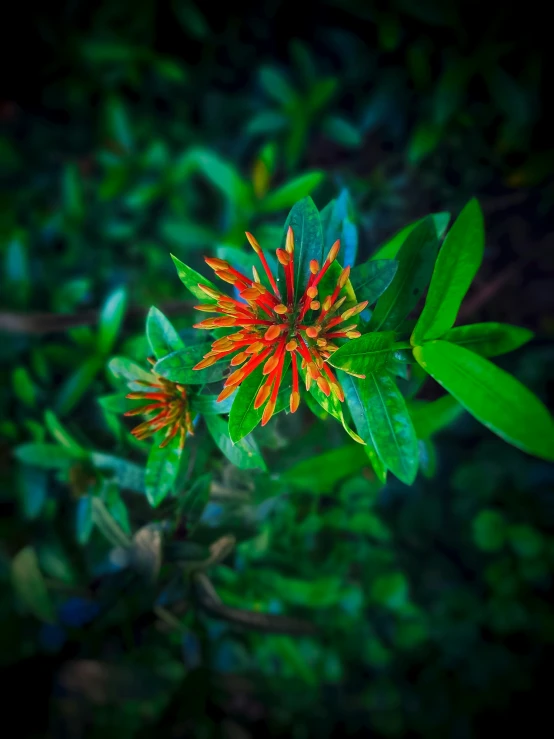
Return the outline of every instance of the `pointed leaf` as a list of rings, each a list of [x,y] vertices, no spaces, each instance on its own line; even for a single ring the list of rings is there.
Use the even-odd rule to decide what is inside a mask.
[[[97,343],[98,353],[106,355],[111,352],[121,328],[127,303],[127,294],[125,288],[122,287],[115,290],[107,299],[102,308],[100,316]]]
[[[452,396],[447,394],[437,400],[430,402],[418,402],[414,403],[409,406],[410,414],[418,439],[426,439],[444,428],[454,421],[460,416],[464,409]]]
[[[370,373],[365,380],[358,381],[364,402],[367,421],[373,444],[383,464],[400,480],[408,485],[412,484],[417,474],[419,452],[417,438],[403,397],[393,379],[387,374]]]
[[[453,326],[462,301],[482,261],[484,250],[484,233],[483,216],[478,202],[473,198],[464,208],[448,233],[437,258],[424,307],[414,330],[411,341],[415,346],[425,340],[440,337]]]
[[[351,270],[350,280],[359,302],[367,300],[371,306],[387,289],[391,283],[396,273],[399,264],[394,260],[390,259],[383,259],[381,260],[369,260],[362,264],[355,267]]]
[[[216,302],[216,300],[211,298],[198,288],[198,284],[201,283],[216,290],[218,289],[212,282],[196,271],[189,267],[171,253],[171,257],[176,267],[179,278],[188,290],[197,298],[205,303]]]
[[[194,370],[193,368],[211,349],[211,344],[203,343],[195,346],[190,346],[178,351],[173,352],[159,360],[153,368],[156,373],[174,382],[184,384],[205,384],[222,379],[228,370],[228,362],[222,361],[202,370]]]
[[[152,306],[148,314],[146,324],[146,334],[152,352],[156,359],[160,359],[166,355],[185,348],[184,344],[177,332],[173,327],[170,321],[156,308]]]
[[[315,171],[305,173],[296,177],[270,193],[262,200],[259,207],[262,212],[275,212],[286,208],[290,208],[295,202],[308,195],[324,180],[325,173],[321,171]]]
[[[376,250],[371,256],[371,260],[384,259],[394,259],[410,233],[426,219],[423,218],[403,228],[388,241]],[[438,240],[440,240],[444,234],[450,219],[450,213],[446,212],[441,212],[428,216],[434,220]]]
[[[87,495],[80,498],[77,503],[76,512],[76,530],[77,540],[82,546],[88,542],[94,526],[94,521],[92,515],[92,497]]]
[[[120,547],[127,548],[131,546],[130,540],[125,534],[109,512],[103,501],[97,496],[92,499],[92,520],[104,537],[115,547]]]
[[[53,444],[43,443],[35,443],[31,442],[20,445],[14,450],[14,454],[18,460],[26,464],[44,469],[68,469],[80,456],[75,454],[68,448]]]
[[[344,371],[363,375],[380,369],[385,366],[390,355],[395,336],[394,331],[374,332],[365,334],[357,339],[350,340],[333,353],[329,360],[329,364]]]
[[[225,456],[236,466],[240,469],[250,469],[259,468],[265,471],[266,465],[255,441],[252,436],[246,436],[241,439],[235,445],[231,440],[227,422],[215,415],[205,416],[205,420],[209,431],[216,444]]]
[[[55,612],[42,574],[40,570],[37,556],[32,546],[27,546],[14,557],[11,564],[11,575],[13,586],[23,605],[40,620],[49,623],[55,623]]]
[[[146,371],[138,364],[124,357],[113,357],[108,364],[108,368],[114,377],[127,386],[129,390],[136,391],[144,391],[144,385],[139,384],[137,381],[152,383],[155,379],[151,373]]]
[[[386,482],[387,470],[377,453],[373,443],[370,427],[370,422],[366,408],[367,402],[367,389],[368,385],[362,380],[350,376],[345,373],[340,373],[339,378],[352,419],[356,428],[357,432],[366,444],[365,451],[379,480],[384,483]]]
[[[85,458],[88,456],[88,452],[70,435],[52,411],[48,410],[45,413],[45,424],[49,431],[56,441],[71,452],[75,458]]]
[[[554,460],[554,423],[548,411],[538,398],[516,379],[484,358],[460,346],[444,341],[432,341],[414,349],[414,356],[422,367],[463,405],[467,410],[492,431],[508,442],[529,453],[550,460]]]
[[[431,275],[438,247],[438,241],[434,224],[432,218],[428,217],[410,233],[398,253],[398,266],[396,274],[389,287],[378,301],[368,326],[374,331],[390,329],[396,331],[415,306],[426,288]]]
[[[180,434],[176,435],[165,447],[160,449],[159,445],[163,439],[163,433],[156,436],[148,456],[145,474],[145,490],[148,501],[152,507],[158,506],[167,495],[174,491],[174,486],[178,476],[185,448],[180,447]]]
[[[462,346],[482,356],[488,357],[497,356],[515,350],[533,338],[533,332],[524,328],[508,324],[493,322],[487,322],[451,328],[442,336],[442,340]]]
[[[294,257],[295,269],[294,280],[296,293],[300,295],[304,290],[310,275],[309,265],[311,260],[317,260],[321,266],[325,257],[323,235],[319,213],[311,197],[306,197],[294,205],[289,214],[285,223],[281,247],[284,248],[287,231],[290,225],[293,229],[295,241],[295,250]]]
[[[333,393],[328,396],[324,394],[315,382],[312,382],[309,393],[325,411],[336,419],[340,421],[343,427],[350,437],[359,444],[365,445],[364,441],[348,424],[345,417],[342,404]],[[305,371],[300,369],[300,373],[305,383]]]

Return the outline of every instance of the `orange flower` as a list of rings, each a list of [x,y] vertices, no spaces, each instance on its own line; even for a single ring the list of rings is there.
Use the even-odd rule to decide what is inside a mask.
[[[187,432],[193,435],[193,428],[189,410],[186,390],[184,386],[173,382],[159,376],[152,370],[154,377],[152,383],[139,380],[135,380],[136,384],[143,385],[150,389],[139,392],[131,392],[125,397],[145,401],[146,404],[132,409],[124,414],[125,416],[144,415],[155,415],[137,426],[130,432],[139,440],[145,439],[160,430],[168,428],[164,438],[159,446],[163,449],[179,432],[180,436],[180,448],[184,446]],[[149,358],[149,362],[154,364],[155,360]]]
[[[254,404],[255,409],[265,404],[261,424],[266,425],[274,412],[287,351],[291,354],[292,372],[291,413],[296,411],[300,402],[298,363],[306,370],[305,379],[307,390],[314,381],[327,397],[332,393],[342,402],[345,397],[339,383],[326,361],[337,348],[332,339],[359,337],[355,323],[347,326],[342,325],[365,308],[367,300],[339,314],[339,310],[347,296],[338,297],[349,279],[350,267],[342,269],[332,294],[319,296],[319,284],[337,255],[340,247],[339,240],[334,243],[321,267],[315,259],[310,262],[310,276],[305,290],[299,296],[295,290],[294,271],[294,231],[289,227],[284,250],[276,249],[277,259],[285,271],[286,297],[281,294],[263,251],[251,233],[246,233],[249,242],[258,256],[273,291],[261,284],[257,270],[253,267],[253,279],[246,277],[223,260],[214,258],[204,258],[219,278],[235,286],[244,302],[233,299],[206,285],[199,284],[199,289],[218,302],[195,306],[200,311],[222,313],[221,317],[208,318],[194,326],[203,329],[237,326],[239,331],[215,341],[210,352],[193,368],[198,370],[209,366],[227,356],[234,355],[230,363],[233,367],[243,365],[228,377],[218,400],[228,398],[250,373],[263,363],[263,373],[267,378],[257,393]]]

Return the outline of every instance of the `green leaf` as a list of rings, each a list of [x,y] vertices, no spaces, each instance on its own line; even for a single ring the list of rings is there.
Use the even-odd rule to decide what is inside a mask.
[[[205,416],[205,421],[209,431],[217,446],[227,458],[236,466],[240,469],[249,469],[260,468],[265,471],[266,466],[255,441],[251,436],[247,436],[241,439],[234,444],[231,440],[227,422],[215,415]]]
[[[327,136],[333,141],[345,147],[352,148],[358,148],[363,142],[363,137],[354,125],[342,117],[336,116],[329,116],[324,120],[323,129]]]
[[[160,448],[159,444],[163,439],[163,433],[155,438],[149,453],[145,473],[145,490],[148,501],[152,507],[157,507],[168,494],[173,491],[174,485],[178,476],[184,449],[180,447],[180,434],[176,435],[164,448]]]
[[[358,299],[361,302],[367,300],[371,306],[387,289],[391,283],[397,271],[398,264],[395,260],[389,259],[375,260],[371,259],[353,268],[350,274],[350,281]]]
[[[263,581],[266,587],[275,591],[286,602],[294,605],[315,608],[323,608],[335,605],[339,602],[343,595],[343,583],[341,578],[337,576],[322,576],[309,580],[302,580],[282,575],[275,571],[265,570],[263,574]]]
[[[376,577],[371,586],[371,596],[378,604],[394,609],[402,608],[408,600],[409,594],[409,586],[405,576],[402,572],[393,572],[391,573],[383,574]]]
[[[159,360],[153,368],[156,373],[174,382],[182,384],[205,384],[222,379],[228,368],[228,363],[221,361],[202,370],[193,370],[193,368],[211,349],[211,343],[204,343],[194,346],[190,346],[178,351],[173,352]]]
[[[535,558],[539,556],[544,546],[544,539],[540,531],[526,524],[516,524],[508,527],[507,535],[510,545],[519,556],[525,558]]]
[[[211,483],[211,475],[205,474],[197,478],[189,489],[180,500],[180,514],[186,521],[187,532],[189,536],[193,533],[199,522],[210,497]]]
[[[106,355],[110,353],[114,345],[120,330],[124,317],[127,301],[127,294],[125,288],[122,287],[117,289],[108,297],[103,306],[100,314],[98,335],[97,340],[97,348],[99,353]]]
[[[340,373],[339,378],[351,416],[357,432],[366,444],[365,451],[379,480],[384,483],[386,482],[387,470],[385,466],[379,457],[374,446],[370,428],[370,420],[366,409],[367,401],[367,394],[369,386],[366,382],[350,376],[344,373]]]
[[[297,99],[297,95],[294,89],[292,88],[284,74],[274,67],[264,66],[259,71],[259,77],[261,85],[268,96],[276,102],[287,108],[294,104]]]
[[[82,545],[86,544],[88,541],[92,532],[94,525],[92,514],[92,496],[84,496],[79,499],[76,509],[76,533],[78,542]]]
[[[426,219],[422,218],[407,226],[402,229],[375,251],[370,258],[371,260],[384,259],[394,259],[410,233]],[[441,212],[428,216],[434,220],[438,240],[441,239],[447,227],[450,217],[450,213],[446,212]]]
[[[504,546],[506,535],[506,523],[502,514],[496,511],[487,509],[480,512],[473,521],[472,525],[473,533],[473,538],[477,546],[484,551],[491,552],[495,552],[501,550]]]
[[[152,306],[149,311],[146,323],[146,334],[152,352],[156,359],[160,359],[166,355],[185,348],[183,342],[169,320],[156,307]]]
[[[396,331],[417,303],[428,283],[432,270],[438,246],[436,231],[432,218],[428,217],[410,233],[398,253],[398,266],[396,274],[389,287],[377,302],[368,327],[375,331],[389,329]]]
[[[203,303],[214,303],[217,301],[208,296],[197,287],[199,283],[203,284],[215,290],[219,290],[212,282],[199,273],[189,267],[171,253],[171,257],[176,267],[179,278],[188,290]]]
[[[352,430],[346,421],[343,411],[342,403],[336,397],[332,392],[329,396],[324,394],[315,382],[312,382],[309,393],[325,411],[336,419],[340,421],[343,427],[350,437],[359,444],[366,445],[357,433]],[[300,373],[305,383],[305,371],[300,370]]]
[[[233,165],[208,149],[196,148],[188,152],[188,159],[225,197],[235,205],[242,208],[246,207],[251,199],[251,189]]]
[[[444,428],[454,421],[460,416],[464,409],[451,395],[445,395],[437,400],[430,402],[417,402],[409,406],[410,414],[418,439],[426,439]]]
[[[12,375],[12,380],[13,390],[18,400],[25,404],[27,407],[31,408],[36,407],[38,395],[38,389],[31,377],[26,367],[21,366],[14,369]]]
[[[233,402],[230,412],[228,428],[230,437],[233,443],[237,443],[251,432],[261,421],[264,408],[254,409],[254,402],[259,389],[267,379],[263,374],[263,366],[259,366],[245,378],[239,387],[238,392],[232,396]],[[290,357],[287,352],[283,369],[283,378],[274,413],[281,412],[289,401],[291,383],[285,380],[290,362]]]
[[[329,362],[332,366],[347,372],[364,375],[368,373],[378,371],[386,365],[394,341],[395,335],[393,331],[368,333],[347,342],[331,355]]]
[[[68,413],[75,407],[82,397],[90,387],[104,363],[104,357],[92,356],[86,359],[72,374],[68,375],[59,390],[55,403],[55,408],[58,414],[62,416]]]
[[[275,212],[286,208],[290,208],[295,202],[308,195],[321,183],[325,176],[324,171],[316,171],[305,173],[296,177],[270,193],[262,200],[259,206],[262,212]]]
[[[20,472],[19,479],[19,487],[21,506],[25,517],[30,520],[36,519],[42,511],[48,496],[48,475],[42,470],[31,467],[23,467]]]
[[[424,439],[419,439],[418,443],[419,449],[419,468],[426,479],[431,479],[435,476],[437,469],[437,454],[435,444],[428,438]]]
[[[23,463],[44,469],[67,469],[74,463],[76,456],[73,451],[67,448],[53,444],[31,442],[20,445],[14,450],[14,454],[19,461]]]
[[[367,465],[368,460],[363,447],[358,444],[349,443],[342,446],[308,458],[296,464],[283,472],[281,478],[295,487],[317,494],[330,493],[339,481],[354,474]]]
[[[32,613],[40,620],[49,623],[55,623],[55,612],[42,574],[40,570],[37,556],[35,551],[31,546],[27,546],[14,557],[11,564],[11,579],[15,590],[26,610]]]
[[[125,413],[129,408],[129,402],[123,394],[119,393],[115,393],[104,396],[98,397],[98,402],[105,411],[117,415]]]
[[[48,409],[45,413],[45,425],[50,433],[57,442],[70,451],[75,458],[88,458],[88,453],[67,431],[53,412]]]
[[[76,164],[66,164],[63,171],[63,179],[62,183],[64,212],[73,222],[82,219],[84,212],[83,187],[80,173]]]
[[[236,396],[235,393],[227,398],[219,402],[218,403],[216,395],[195,395],[190,398],[190,406],[193,413],[199,413],[203,415],[222,415],[230,413]]]
[[[144,390],[144,386],[135,382],[138,381],[151,383],[153,380],[153,375],[149,372],[145,370],[138,364],[124,357],[113,357],[108,364],[108,368],[115,378],[125,383],[130,390]]]
[[[102,500],[95,496],[92,500],[92,512],[91,514],[93,522],[102,534],[112,546],[117,547],[129,548],[131,544],[130,540],[119,526],[110,513]]]
[[[515,350],[533,338],[533,332],[524,328],[508,324],[493,322],[487,322],[451,328],[442,336],[442,340],[462,346],[482,356],[488,357],[497,356]]]
[[[145,476],[143,466],[134,463],[122,458],[99,452],[93,452],[91,456],[91,460],[95,468],[99,469],[109,480],[115,482],[121,489],[133,491],[139,493],[145,493]]]
[[[387,374],[370,373],[365,380],[357,381],[364,401],[364,409],[373,445],[383,464],[400,480],[408,485],[412,484],[417,474],[419,452],[416,434],[403,397],[393,379]]]
[[[416,345],[426,340],[440,337],[453,326],[462,301],[481,264],[484,251],[484,229],[482,212],[477,201],[473,198],[464,208],[448,233],[438,255],[424,306],[411,338],[412,344]]]
[[[322,227],[319,213],[311,197],[306,197],[295,204],[291,210],[286,220],[282,239],[281,248],[285,248],[286,236],[289,226],[293,229],[295,244],[295,252],[294,256],[295,270],[294,278],[295,290],[297,294],[302,294],[305,289],[310,273],[309,265],[311,260],[317,260],[321,266],[325,257]]]
[[[512,376],[494,365],[486,359],[460,346],[443,341],[432,341],[414,349],[414,355],[419,364],[476,418],[504,440],[529,453],[550,460],[554,460],[554,424],[548,411],[536,396]]]

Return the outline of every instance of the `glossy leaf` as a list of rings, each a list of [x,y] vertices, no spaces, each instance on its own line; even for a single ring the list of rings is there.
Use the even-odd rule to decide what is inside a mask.
[[[97,342],[98,353],[108,355],[112,350],[121,328],[127,304],[127,294],[125,288],[122,287],[115,290],[107,299],[102,308],[100,315]]]
[[[409,406],[410,414],[417,435],[419,439],[426,439],[444,428],[457,419],[463,411],[463,406],[459,404],[455,398],[447,394],[434,401],[428,402],[415,402]]]
[[[311,197],[306,197],[295,204],[288,215],[285,223],[281,246],[284,250],[286,236],[289,226],[293,228],[295,243],[295,253],[294,257],[295,267],[294,281],[298,295],[303,292],[307,283],[310,273],[309,265],[311,260],[317,260],[321,266],[325,257],[323,235],[319,213]]]
[[[145,476],[145,490],[148,501],[152,507],[156,507],[173,491],[179,472],[184,449],[180,447],[180,434],[176,435],[165,447],[160,449],[159,445],[163,439],[163,434],[156,436],[149,453],[146,465]]]
[[[228,429],[231,440],[236,443],[246,436],[261,423],[264,407],[254,409],[254,402],[259,389],[268,378],[262,374],[264,368],[260,366],[247,376],[240,386],[237,393],[232,396],[233,402],[230,413]],[[287,379],[287,372],[290,361],[290,357],[287,352],[283,369],[283,380],[280,388],[274,413],[278,413],[288,405],[290,396],[291,381]]]
[[[383,259],[381,260],[369,260],[353,268],[350,275],[350,280],[357,297],[358,301],[368,301],[370,305],[376,302],[379,297],[385,292],[391,283],[396,273],[399,264],[394,260],[390,259]]]
[[[398,253],[398,266],[396,274],[389,287],[379,299],[373,312],[369,325],[370,329],[375,331],[391,329],[396,331],[417,303],[426,288],[431,275],[438,247],[436,231],[432,218],[428,217],[409,234]]]
[[[487,322],[451,328],[441,338],[446,341],[462,346],[482,356],[488,357],[497,356],[515,350],[533,338],[533,332],[524,328],[508,324],[493,322]]]
[[[170,353],[184,349],[184,344],[177,332],[173,327],[171,323],[163,314],[163,313],[153,306],[149,311],[146,323],[146,334],[152,352],[156,359],[160,359]]]
[[[314,381],[310,387],[310,394],[325,411],[339,421],[340,421],[343,427],[350,437],[359,444],[366,445],[363,440],[348,424],[343,411],[343,405],[332,392],[328,397],[327,397]],[[305,382],[305,373],[302,369],[300,373]]]
[[[412,335],[412,344],[417,345],[423,341],[440,337],[453,326],[462,301],[481,264],[484,251],[484,229],[482,212],[477,201],[473,198],[464,208],[449,231],[437,257],[424,307]]]
[[[211,344],[205,343],[194,346],[190,346],[170,354],[159,360],[154,367],[156,373],[174,382],[184,384],[204,384],[222,379],[228,368],[228,362],[221,361],[203,370],[194,370],[193,367],[202,360],[203,356],[211,350]]]
[[[426,219],[423,218],[403,228],[388,241],[376,250],[371,256],[371,260],[384,259],[394,259],[410,233]],[[440,212],[428,216],[434,220],[438,240],[440,240],[444,234],[448,225],[450,218],[450,213],[446,212]]]
[[[290,208],[295,202],[308,195],[321,183],[325,175],[323,171],[315,171],[305,173],[296,177],[270,193],[260,202],[260,210],[263,212],[273,212],[281,210],[285,208]]]
[[[233,443],[229,435],[228,423],[216,415],[205,416],[205,421],[209,431],[216,444],[229,461],[240,469],[251,469],[258,468],[265,470],[266,466],[255,441],[251,436],[245,436],[235,443]]]
[[[383,464],[400,480],[408,485],[412,484],[417,474],[419,452],[416,434],[403,397],[393,379],[387,374],[371,373],[360,383],[367,423],[373,444]]]
[[[11,577],[14,588],[21,602],[27,610],[33,614],[40,620],[49,623],[55,623],[55,612],[42,574],[40,570],[37,556],[35,551],[31,546],[27,546],[14,557],[11,564]]]
[[[217,302],[208,296],[198,288],[198,284],[201,283],[217,290],[218,288],[208,279],[185,264],[171,253],[171,257],[175,265],[180,280],[191,293],[203,303]]]
[[[395,337],[394,331],[378,332],[364,334],[357,339],[350,340],[330,356],[329,363],[333,366],[344,371],[362,375],[382,369],[387,363]]]
[[[233,394],[227,398],[217,403],[217,395],[196,395],[189,398],[191,409],[194,413],[198,413],[204,415],[210,415],[214,414],[218,415],[222,415],[230,413],[232,407],[237,394]]]
[[[113,357],[108,364],[108,368],[114,377],[126,385],[129,390],[136,391],[144,391],[144,385],[140,385],[138,381],[150,383],[155,379],[152,374],[144,369],[136,363],[124,357]]]
[[[512,376],[494,365],[486,359],[460,346],[444,341],[432,341],[414,349],[414,355],[422,367],[463,405],[467,410],[492,431],[508,442],[529,453],[554,461],[554,423],[547,409],[535,395]]]
[[[345,399],[357,432],[366,444],[365,451],[379,480],[384,483],[386,482],[387,470],[376,451],[371,434],[370,421],[366,408],[367,404],[367,395],[369,384],[364,380],[352,377],[345,373],[340,373],[339,378],[345,397]]]

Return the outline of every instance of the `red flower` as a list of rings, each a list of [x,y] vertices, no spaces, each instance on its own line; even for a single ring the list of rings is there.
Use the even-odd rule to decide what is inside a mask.
[[[228,262],[214,258],[205,258],[206,262],[221,279],[235,286],[244,302],[233,299],[206,285],[199,284],[199,289],[218,302],[195,306],[200,311],[223,313],[222,317],[207,319],[195,325],[196,328],[207,329],[236,326],[241,328],[238,332],[217,340],[212,345],[212,349],[194,369],[204,369],[224,357],[233,354],[230,366],[244,365],[228,377],[218,400],[227,398],[254,369],[264,362],[263,373],[267,378],[259,390],[253,407],[258,408],[266,403],[262,418],[262,426],[266,424],[273,414],[282,377],[286,353],[290,352],[292,364],[292,390],[290,398],[290,412],[296,412],[300,399],[299,391],[298,360],[306,371],[306,389],[314,380],[325,395],[333,394],[341,401],[345,400],[342,388],[325,360],[338,348],[332,341],[339,338],[357,338],[360,334],[356,329],[356,324],[342,325],[365,308],[367,300],[339,314],[339,309],[347,298],[339,296],[349,277],[349,266],[342,270],[332,293],[324,296],[318,295],[318,285],[339,252],[340,243],[336,240],[322,266],[315,260],[310,261],[310,275],[305,291],[300,295],[296,294],[294,280],[294,232],[289,226],[285,247],[276,251],[278,260],[284,269],[286,288],[286,299],[281,295],[274,276],[257,241],[249,232],[245,234],[260,260],[271,286],[272,292],[261,284],[257,269],[253,268],[253,280],[231,267]]]
[[[168,428],[164,438],[159,446],[163,448],[180,432],[180,448],[184,446],[187,432],[193,435],[193,428],[189,410],[186,390],[184,386],[173,382],[159,376],[152,370],[155,380],[151,383],[135,379],[136,384],[143,385],[152,389],[127,394],[126,398],[147,401],[145,405],[134,408],[124,414],[125,416],[144,415],[155,415],[137,426],[131,432],[137,439],[142,440],[162,429]],[[155,360],[149,358],[148,362],[155,363]]]

